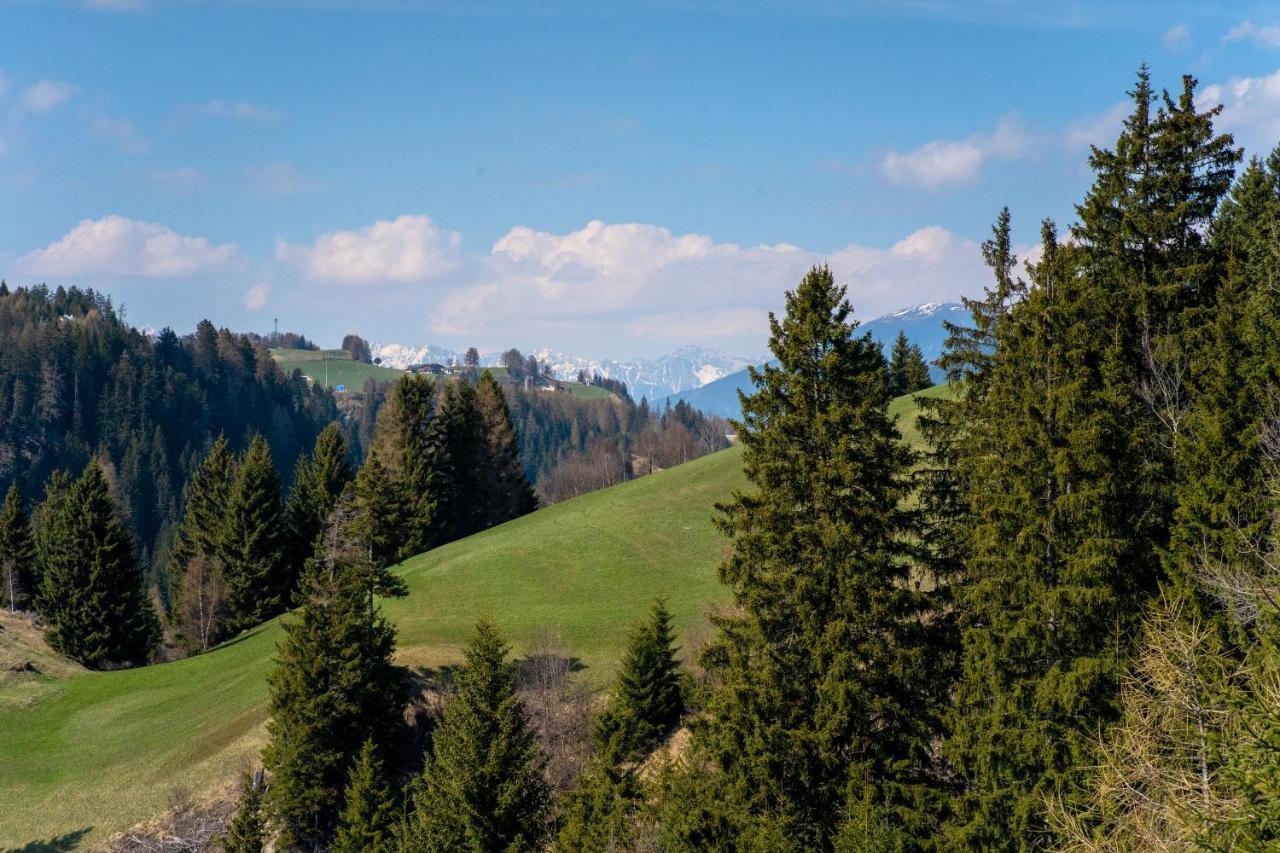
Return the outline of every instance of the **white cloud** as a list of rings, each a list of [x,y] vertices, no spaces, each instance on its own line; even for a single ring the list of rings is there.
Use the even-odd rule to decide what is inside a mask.
[[[4,97],[7,93],[11,85],[11,79],[0,69],[0,97]]]
[[[243,298],[243,305],[248,311],[256,313],[261,311],[266,305],[271,294],[272,290],[271,286],[264,282],[260,282],[255,284],[246,291]]]
[[[129,219],[118,215],[109,215],[97,220],[83,220],[63,237],[45,248],[33,251],[19,259],[19,267],[32,274],[52,277],[93,276],[120,278],[181,278],[224,268],[239,262],[242,257],[234,244],[215,245],[205,238],[181,235],[162,225]]]
[[[1251,22],[1244,22],[1232,28],[1224,37],[1224,41],[1251,41],[1262,46],[1272,48],[1280,48],[1280,25],[1258,26]]]
[[[1166,30],[1162,38],[1164,46],[1169,49],[1179,49],[1186,46],[1189,43],[1191,34],[1187,25],[1183,23],[1179,23]]]
[[[1063,133],[1063,142],[1071,152],[1086,150],[1091,146],[1104,147],[1113,146],[1121,130],[1123,122],[1132,109],[1132,101],[1119,101],[1104,111],[1081,118],[1067,125]]]
[[[91,127],[91,131],[95,137],[112,143],[123,153],[133,155],[145,154],[151,149],[150,141],[140,133],[136,127],[130,121],[123,119],[100,118],[94,121]]]
[[[30,85],[23,90],[21,99],[23,106],[31,113],[42,113],[53,109],[69,100],[77,92],[77,87],[67,82],[47,79],[42,79]]]
[[[230,101],[223,99],[215,99],[189,110],[191,114],[206,118],[228,118],[232,119],[265,121],[274,119],[278,117],[278,113],[270,108],[244,101]]]
[[[977,245],[936,226],[915,231],[887,249],[851,244],[827,253],[785,244],[745,247],[697,234],[676,235],[659,226],[638,223],[610,224],[594,221],[579,230],[558,234],[518,226],[495,243],[481,273],[470,284],[449,290],[430,316],[431,330],[439,334],[497,338],[496,331],[520,328],[527,335],[589,336],[594,339],[668,339],[672,341],[735,339],[745,346],[758,348],[767,334],[766,312],[780,309],[783,290],[794,286],[811,266],[828,262],[839,281],[849,285],[849,295],[858,315],[867,318],[910,304],[953,299],[963,292],[973,292],[988,280]]]
[[[438,277],[458,268],[461,237],[457,232],[441,230],[427,215],[404,215],[394,220],[384,220],[354,231],[336,231],[320,235],[310,247],[294,245],[282,240],[277,242],[276,260],[297,267],[310,279],[354,283],[415,283]]]
[[[1219,128],[1231,132],[1250,152],[1263,155],[1269,152],[1280,138],[1280,69],[1270,74],[1260,77],[1236,77],[1224,83],[1206,86],[1198,93],[1197,104],[1202,108],[1218,104],[1223,104],[1223,111],[1217,123]]]
[[[1006,118],[990,133],[973,135],[963,140],[935,140],[908,152],[888,151],[881,160],[881,173],[891,182],[926,189],[934,189],[973,183],[980,179],[984,163],[993,159],[1017,159],[1030,151],[1030,136],[1017,118]]]

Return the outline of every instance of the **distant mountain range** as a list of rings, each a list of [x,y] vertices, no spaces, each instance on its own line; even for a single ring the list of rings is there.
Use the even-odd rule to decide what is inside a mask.
[[[554,375],[560,379],[575,379],[580,371],[624,382],[635,401],[645,396],[651,401],[698,388],[723,377],[741,370],[760,359],[733,355],[714,348],[684,346],[669,354],[652,359],[588,359],[543,347],[524,353],[550,365]],[[385,366],[403,369],[411,364],[432,363],[448,364],[462,360],[462,353],[436,346],[415,347],[392,343],[376,343],[372,348],[373,355]],[[501,352],[481,353],[481,365],[495,366],[500,363]]]
[[[912,343],[919,346],[930,365],[930,371],[935,383],[944,379],[942,371],[932,364],[941,354],[947,335],[943,322],[962,322],[967,319],[967,313],[962,305],[955,303],[928,303],[887,314],[862,324],[861,330],[866,331],[888,351],[900,331],[905,333]],[[735,418],[740,417],[738,390],[749,390],[751,384],[748,372],[744,369],[691,390],[676,393],[667,398],[672,405],[679,400],[683,400],[706,413]]]
[[[560,379],[575,379],[580,370],[625,382],[632,397],[637,401],[644,396],[657,405],[668,399],[673,403],[682,398],[705,412],[728,417],[738,417],[737,388],[747,388],[749,382],[746,366],[763,362],[761,357],[752,358],[734,355],[715,348],[684,346],[666,355],[651,359],[593,359],[581,357],[543,347],[527,353],[550,365],[555,376]],[[921,349],[930,364],[941,355],[946,336],[943,321],[966,318],[964,307],[954,303],[929,303],[894,312],[864,323],[862,327],[888,350],[900,330]],[[372,353],[385,366],[402,369],[416,363],[438,363],[447,365],[462,360],[463,353],[432,345],[416,347],[393,343],[374,343]],[[481,365],[494,367],[500,363],[501,352],[481,353]],[[941,371],[931,368],[936,382],[942,379]]]

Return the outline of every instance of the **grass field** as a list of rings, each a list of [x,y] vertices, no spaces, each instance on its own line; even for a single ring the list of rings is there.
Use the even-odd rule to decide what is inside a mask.
[[[327,379],[328,387],[333,388],[342,385],[352,391],[360,390],[366,379],[371,378],[386,382],[394,382],[404,375],[403,371],[355,361],[350,358],[350,354],[343,350],[316,350],[272,349],[271,353],[281,368],[287,372],[297,369],[317,383],[324,385]]]
[[[399,568],[410,588],[410,597],[382,603],[399,632],[400,661],[406,665],[434,667],[458,661],[460,648],[477,617],[486,614],[496,621],[520,655],[550,637],[584,665],[579,676],[595,688],[608,684],[630,625],[643,616],[656,596],[665,595],[686,648],[707,634],[705,612],[727,596],[714,571],[727,545],[710,524],[714,505],[744,483],[738,447],[668,470],[549,507],[500,527],[413,558]],[[181,785],[198,794],[220,788],[238,770],[248,768],[262,745],[266,715],[266,675],[282,632],[277,619],[207,654],[172,663],[113,673],[91,673],[48,654],[29,625],[0,634],[0,661],[23,656],[42,672],[0,680],[0,849],[49,842],[70,834],[86,845],[165,811],[172,790]],[[909,439],[915,406],[906,398],[895,401],[893,410]]]

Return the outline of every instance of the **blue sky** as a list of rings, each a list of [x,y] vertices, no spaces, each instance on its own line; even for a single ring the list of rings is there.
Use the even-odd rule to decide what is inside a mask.
[[[678,3],[178,2],[131,0],[45,3],[0,1],[0,273],[12,283],[80,284],[109,291],[134,323],[188,330],[203,316],[236,329],[269,329],[274,318],[327,344],[354,330],[374,340],[489,348],[546,346],[595,357],[653,355],[692,342],[752,355],[764,350],[766,314],[811,262],[830,261],[862,317],[976,290],[986,281],[976,248],[1002,204],[1012,207],[1019,240],[1033,241],[1042,215],[1070,224],[1073,202],[1088,184],[1087,145],[1114,139],[1124,94],[1140,61],[1167,87],[1189,72],[1226,108],[1222,124],[1253,152],[1280,142],[1280,10],[1272,3],[965,3],[682,2]]]

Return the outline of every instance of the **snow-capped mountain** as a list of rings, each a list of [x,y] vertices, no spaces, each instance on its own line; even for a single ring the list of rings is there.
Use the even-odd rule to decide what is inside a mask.
[[[941,370],[931,365],[941,354],[947,335],[944,322],[963,324],[970,319],[968,313],[962,305],[955,303],[926,303],[886,314],[861,324],[859,331],[867,331],[888,352],[899,332],[904,332],[910,341],[920,347],[927,362],[931,364],[930,372],[935,382],[941,382],[945,378]],[[673,395],[670,402],[682,399],[702,411],[727,417],[740,417],[738,390],[750,391],[751,385],[748,373],[744,369],[703,386]]]
[[[737,371],[759,360],[729,354],[717,349],[694,346],[684,346],[671,353],[652,359],[595,359],[582,357],[543,347],[525,353],[549,365],[556,378],[567,380],[576,379],[580,371],[590,375],[596,374],[625,382],[631,395],[636,401],[643,397],[655,400],[700,387]],[[403,369],[411,364],[432,363],[448,364],[462,359],[462,353],[434,345],[414,346],[392,343],[375,343],[372,348],[373,354],[385,366]],[[487,366],[500,364],[501,352],[481,353],[481,364]]]

